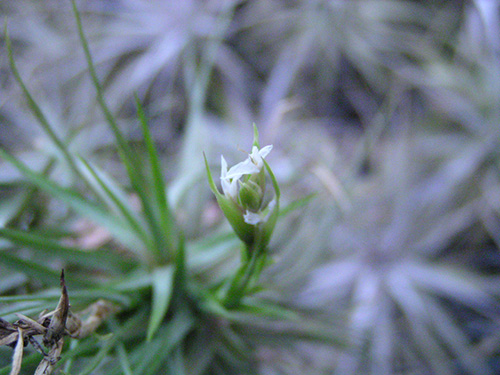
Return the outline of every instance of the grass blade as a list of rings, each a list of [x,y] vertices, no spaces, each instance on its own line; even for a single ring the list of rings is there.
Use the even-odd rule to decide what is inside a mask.
[[[175,247],[174,239],[175,227],[175,220],[167,201],[166,192],[157,151],[152,139],[146,117],[140,102],[136,95],[137,114],[141,124],[143,132],[143,136],[148,152],[151,169],[151,173],[153,180],[153,188],[157,210],[159,214],[161,225],[167,248],[167,251],[171,254],[173,254]]]
[[[170,361],[167,362],[167,367],[166,372],[167,374],[178,375],[185,375],[186,373],[184,361],[182,348],[181,347],[177,347],[173,352],[170,357]]]
[[[152,300],[152,312],[151,310],[147,334],[147,340],[150,341],[165,318],[170,302],[173,290],[174,280],[174,271],[173,266],[170,265],[165,267],[154,270],[152,280],[153,293]]]
[[[70,264],[76,264],[89,267],[96,269],[125,270],[130,269],[132,263],[108,251],[94,251],[76,247],[66,246],[57,241],[32,232],[28,232],[7,228],[0,228],[0,238],[5,238],[17,245],[37,249],[37,255],[57,257],[64,260]]]
[[[15,166],[29,181],[48,193],[64,202],[80,214],[88,218],[95,223],[104,227],[119,241],[134,252],[139,258],[145,258],[147,254],[144,254],[143,247],[140,240],[134,235],[129,226],[119,219],[113,216],[95,204],[86,199],[74,191],[60,186],[42,175],[31,170],[23,163],[1,149],[0,150],[0,156]]]
[[[127,142],[120,130],[104,99],[103,91],[99,82],[87,41],[83,31],[80,15],[76,6],[75,1],[72,1],[73,12],[77,25],[77,29],[84,52],[92,82],[96,90],[97,98],[98,103],[103,113],[108,124],[113,132],[118,144],[118,148],[124,161],[132,161],[131,165],[137,166],[138,163]]]
[[[12,44],[5,25],[4,35],[5,35],[6,48],[8,53],[8,57],[11,70],[25,97],[28,103],[29,108],[43,129],[64,157],[66,161],[76,176],[80,176],[79,172],[74,159],[68,150],[67,146],[64,143],[58,136],[38,105],[30,93],[20,75],[13,57]]]
[[[133,375],[133,373],[130,365],[130,361],[128,357],[128,355],[122,342],[119,342],[116,349],[117,351],[119,362],[124,375]]]
[[[82,162],[86,172],[90,173],[92,180],[89,179],[89,184],[98,186],[101,191],[100,194],[106,202],[107,200],[112,209],[118,210],[131,227],[142,240],[147,247],[150,243],[150,239],[136,215],[130,207],[126,199],[125,193],[120,190],[104,173],[93,166],[82,158],[79,159]]]
[[[161,328],[158,333],[152,341],[144,343],[140,350],[135,353],[140,355],[135,358],[137,365],[134,372],[136,374],[157,374],[160,367],[164,362],[172,350],[177,347],[186,336],[193,326],[193,320],[191,316],[181,311],[176,314],[173,319]]]
[[[50,285],[54,283],[54,280],[58,280],[60,274],[60,270],[55,270],[44,266],[38,263],[29,260],[23,259],[13,254],[9,251],[1,251],[0,262],[11,269],[15,269],[29,275],[31,278],[43,281],[45,283]],[[72,283],[83,287],[92,285],[93,283],[88,276],[84,277],[75,277],[69,274],[66,280]]]
[[[133,188],[138,194],[142,204],[144,213],[152,234],[155,240],[154,246],[148,247],[159,263],[163,263],[166,259],[163,244],[161,239],[162,235],[156,220],[153,207],[149,197],[147,182],[142,173],[142,166],[137,156],[131,149],[119,128],[105,101],[103,91],[96,73],[95,68],[86,38],[84,34],[80,16],[78,10],[74,1],[72,1],[73,10],[81,43],[83,48],[92,82],[96,91],[97,96],[97,100],[109,126],[114,134],[117,143],[120,156],[126,168]]]
[[[139,313],[134,317],[128,320],[127,323],[118,329],[114,330],[114,333],[108,337],[106,341],[99,350],[92,358],[92,359],[82,371],[77,374],[81,375],[85,375],[94,373],[94,371],[102,362],[106,357],[111,350],[125,337],[130,334],[130,332],[136,328],[144,318],[143,314]]]

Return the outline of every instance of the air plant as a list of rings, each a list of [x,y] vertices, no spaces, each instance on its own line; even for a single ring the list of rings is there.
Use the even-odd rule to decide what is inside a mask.
[[[341,354],[333,350],[329,359],[323,358],[340,374],[410,373],[469,374],[494,374],[488,358],[476,345],[487,337],[487,325],[476,326],[475,334],[459,317],[465,315],[470,322],[487,319],[493,322],[498,316],[498,291],[490,288],[490,275],[475,271],[473,262],[466,264],[448,261],[450,256],[459,258],[470,249],[460,249],[461,236],[473,235],[477,221],[474,202],[467,202],[457,208],[452,194],[445,201],[442,195],[429,196],[427,192],[429,180],[419,181],[418,169],[413,166],[412,149],[407,139],[393,140],[386,144],[382,160],[370,156],[376,170],[348,187],[348,204],[341,213],[336,212],[333,198],[323,198],[331,205],[316,206],[315,212],[331,222],[329,229],[320,234],[331,252],[330,259],[312,273],[309,285],[297,301],[329,311],[342,309],[345,317],[350,346]],[[334,180],[322,177],[326,186]]]
[[[6,243],[0,261],[5,267],[16,269],[50,284],[55,272],[48,259],[58,264],[62,263],[67,271],[65,279],[61,277],[62,295],[58,307],[50,320],[44,315],[36,321],[26,317],[33,305],[19,303],[6,309],[5,313],[14,311],[22,318],[16,323],[4,323],[6,344],[15,344],[14,371],[18,372],[21,359],[23,337],[42,335],[50,353],[43,352],[41,368],[48,373],[62,364],[66,373],[73,367],[80,375],[102,371],[106,373],[137,373],[152,374],[160,371],[185,372],[192,374],[215,373],[255,373],[257,358],[252,349],[260,342],[270,345],[277,336],[290,340],[337,341],[335,335],[300,313],[260,296],[265,287],[259,283],[259,276],[268,264],[267,249],[279,212],[279,188],[271,168],[263,159],[271,147],[259,148],[256,128],[253,150],[248,159],[228,171],[223,167],[225,194],[219,194],[211,178],[209,184],[235,232],[212,233],[202,238],[186,238],[169,203],[158,154],[150,133],[144,110],[136,97],[138,119],[141,126],[145,148],[145,158],[130,147],[107,104],[82,27],[80,16],[73,3],[74,12],[90,75],[97,94],[97,101],[115,138],[117,150],[129,178],[131,191],[136,195],[140,203],[138,207],[132,203],[128,193],[93,162],[73,153],[68,146],[70,139],[63,139],[56,132],[24,82],[14,60],[8,35],[6,39],[12,71],[24,94],[30,108],[43,129],[62,156],[63,161],[80,184],[73,186],[64,186],[45,172],[38,172],[16,157],[0,148],[0,158],[16,168],[34,191],[48,194],[105,231],[108,244],[92,249],[66,243],[69,238],[76,237],[69,227],[64,228],[62,237],[46,232],[20,229],[10,225],[0,228],[0,236]],[[57,362],[63,346],[62,338],[66,335],[82,338],[96,329],[95,318],[104,314],[98,309],[102,298],[120,310],[120,314],[106,320],[106,328],[113,336],[104,342],[89,338],[72,342],[70,350],[62,352],[62,360]],[[68,326],[72,320],[65,283],[72,285],[72,300],[86,311],[91,310],[89,324],[78,331]],[[237,237],[242,241],[243,249],[239,267],[235,270],[231,262],[236,259]],[[217,280],[208,280],[210,269],[220,268]],[[79,360],[79,349],[91,357],[83,366]],[[42,292],[29,298],[43,305]],[[22,333],[27,321],[32,330]],[[0,301],[7,302],[10,297],[0,297]],[[234,216],[237,209],[240,217]]]
[[[0,348],[0,375],[15,371],[33,373],[40,362],[68,373],[298,374],[361,374],[496,373],[495,359],[498,355],[498,216],[499,212],[497,76],[496,11],[486,11],[496,2],[370,1],[184,1],[89,1],[79,3],[91,46],[79,28],[87,64],[78,62],[80,55],[66,56],[66,45],[75,45],[74,25],[58,1],[32,4],[36,23],[24,11],[32,1],[1,3],[0,12],[7,12],[12,42],[25,53],[1,61],[2,82],[1,122],[0,246],[1,342],[19,348]],[[62,291],[53,287],[63,266],[73,311],[88,311],[103,299],[119,309],[88,337],[75,339],[66,334],[59,362],[32,342],[22,351],[19,329],[34,336],[38,312],[56,305]],[[255,116],[266,146],[260,148],[256,135],[244,162],[228,166],[236,140],[249,133]],[[17,104],[16,80],[39,126],[34,130],[31,118]],[[31,150],[32,135],[44,134]],[[172,141],[166,134],[182,141],[179,150]]]

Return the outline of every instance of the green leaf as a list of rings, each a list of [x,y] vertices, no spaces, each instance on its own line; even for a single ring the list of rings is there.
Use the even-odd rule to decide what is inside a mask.
[[[170,356],[170,360],[166,363],[166,371],[167,375],[185,375],[186,373],[184,355],[182,347],[178,347],[173,350]]]
[[[0,262],[12,269],[15,269],[24,273],[32,278],[42,281],[50,285],[55,283],[55,281],[59,280],[60,270],[54,270],[33,261],[21,258],[15,255],[10,251],[2,251],[0,254]],[[93,281],[89,280],[88,276],[86,277],[76,277],[71,275],[67,275],[66,280],[80,286],[86,286],[93,285]]]
[[[129,335],[131,331],[135,330],[139,324],[143,321],[144,317],[142,313],[137,314],[137,315],[130,319],[121,327],[119,329],[113,330],[113,334],[105,341],[99,350],[87,364],[87,366],[77,374],[81,375],[85,375],[94,373],[95,369],[105,360],[111,350],[119,343],[121,339],[125,338]],[[65,358],[63,355],[63,359]]]
[[[15,217],[25,204],[26,198],[29,194],[29,191],[22,191],[17,193],[14,197],[7,199],[2,199],[0,202],[0,228],[4,227],[8,223]]]
[[[94,85],[96,91],[98,103],[105,116],[107,122],[115,136],[122,159],[127,162],[127,168],[133,167],[137,167],[139,164],[131,150],[125,138],[121,132],[113,116],[106,103],[101,86],[99,82],[88,44],[83,29],[79,12],[74,1],[72,0],[72,6],[75,19],[80,40],[82,46],[93,85]]]
[[[183,234],[180,234],[179,247],[176,254],[175,265],[174,286],[178,292],[185,292],[187,289],[187,281],[188,283],[186,265],[185,242],[185,239]]]
[[[9,270],[2,270],[2,278],[0,278],[0,296],[11,290],[15,289],[25,284],[27,280],[27,278],[23,273],[19,272],[12,272]]]
[[[158,268],[153,271],[152,280],[153,293],[152,300],[152,310],[150,316],[147,333],[147,340],[150,341],[165,318],[168,309],[172,294],[174,282],[174,271],[173,266],[170,265],[162,268]]]
[[[4,33],[9,62],[12,72],[22,91],[28,103],[29,108],[40,124],[45,132],[63,155],[66,161],[72,170],[78,176],[80,175],[76,166],[74,157],[69,152],[67,147],[61,139],[57,135],[32,96],[24,83],[17,69],[13,55],[11,41],[7,31],[6,23]]]
[[[276,178],[272,170],[266,160],[263,159],[263,162],[266,169],[271,179],[272,183],[276,195],[276,199],[279,203],[280,195],[280,189]]]
[[[146,290],[150,288],[152,284],[152,276],[149,270],[143,269],[142,268],[138,270],[130,273],[125,277],[117,281],[108,284],[108,287],[114,290],[122,292],[130,292]]]
[[[40,354],[35,352],[27,356],[24,356],[23,359],[22,366],[29,365],[33,365],[39,362],[40,362]],[[7,375],[11,373],[11,366],[10,364],[0,369],[0,375]]]
[[[317,193],[312,193],[305,196],[295,200],[289,203],[282,208],[280,208],[280,212],[278,216],[283,217],[287,215],[296,210],[305,206],[316,197],[317,197]]]
[[[131,227],[137,234],[142,240],[147,248],[151,241],[142,224],[139,220],[136,213],[131,208],[127,200],[126,194],[102,171],[98,169],[98,168],[82,158],[80,158],[82,168],[88,177],[87,181],[90,185],[95,187],[95,190],[108,205],[111,209],[118,210]]]
[[[245,298],[245,301],[240,304],[239,309],[241,312],[245,312],[257,316],[263,316],[269,318],[279,319],[285,321],[285,320],[298,322],[300,318],[299,314],[292,310],[281,306],[275,303],[261,300],[262,299],[252,298]]]
[[[95,289],[71,290],[70,297],[73,302],[89,303],[93,302],[98,299],[104,299],[111,302],[119,304],[122,308],[130,308],[138,304],[138,294],[134,293],[125,293],[104,287],[99,287]]]
[[[78,10],[74,1],[72,1],[73,10],[81,43],[83,48],[92,82],[95,88],[99,105],[106,118],[106,121],[114,134],[118,146],[118,150],[122,161],[126,167],[133,189],[137,192],[142,204],[145,217],[152,234],[155,240],[152,246],[147,247],[155,258],[155,263],[163,263],[166,259],[165,249],[162,242],[162,237],[161,228],[155,217],[154,205],[151,203],[147,180],[142,173],[142,166],[140,160],[130,147],[118,126],[105,101],[103,91],[96,73],[95,68],[86,38],[84,34],[80,16]]]
[[[102,250],[96,251],[63,245],[58,241],[45,237],[34,232],[28,232],[7,228],[0,228],[0,238],[5,238],[14,243],[21,246],[36,249],[38,255],[57,257],[64,260],[70,264],[76,264],[97,269],[125,270],[130,269],[132,262],[125,259],[121,256],[114,254],[109,251]]]
[[[213,294],[200,288],[199,293],[201,297],[200,304],[200,308],[210,314],[220,317],[224,319],[229,319],[233,313],[226,308]]]
[[[235,257],[235,251],[241,243],[232,231],[228,230],[221,234],[206,235],[205,237],[195,241],[190,241],[187,245],[188,253],[187,261],[190,271],[196,273],[204,273],[211,272],[211,278],[219,280],[228,273],[219,268],[225,263],[230,263],[228,271],[234,272],[233,262],[231,262]]]
[[[153,180],[153,188],[155,199],[155,205],[159,214],[164,239],[169,253],[173,254],[175,247],[175,219],[167,200],[166,192],[157,151],[151,136],[145,114],[141,104],[137,96],[136,97],[137,114],[142,126],[144,142],[145,142],[148,152],[151,169],[151,173]]]
[[[218,336],[219,342],[216,348],[217,354],[223,357],[225,362],[231,364],[235,367],[246,367],[251,363],[252,351],[249,346],[240,335],[237,334],[232,326],[228,325],[219,328]]]
[[[40,188],[55,197],[63,201],[80,214],[86,217],[95,223],[102,226],[110,232],[114,237],[137,255],[140,259],[145,259],[147,255],[143,252],[144,246],[127,224],[120,219],[107,212],[100,207],[86,199],[74,191],[60,186],[46,177],[29,169],[26,165],[1,149],[0,150],[0,156],[12,164],[31,182]]]
[[[213,328],[209,324],[201,325],[190,334],[190,343],[184,357],[185,366],[189,375],[200,375],[208,373],[208,369],[216,354],[216,349],[218,345],[217,341],[214,340],[214,335]]]
[[[116,347],[116,350],[118,355],[119,363],[124,375],[133,375],[133,373],[130,365],[130,361],[124,345],[122,342],[119,342]]]
[[[36,294],[5,296],[0,296],[0,303],[4,304],[21,302],[32,301],[52,301],[57,302],[61,294],[59,289],[50,289]]]
[[[221,194],[218,190],[213,179],[209,165],[205,153],[203,153],[206,171],[210,188],[213,193],[217,196],[221,196]]]
[[[183,310],[179,310],[170,321],[163,325],[155,336],[151,341],[145,342],[133,353],[132,365],[135,365],[134,374],[152,375],[157,374],[159,369],[168,358],[169,353],[174,349],[179,346],[181,342],[189,332],[193,326],[194,322],[192,316]]]
[[[103,288],[76,290],[72,287],[69,293],[72,305],[84,305],[94,302],[98,299],[101,299],[118,304],[124,308],[130,308],[137,304],[137,299],[135,293],[122,293],[114,290]],[[32,302],[38,302],[45,303],[48,301],[55,304],[60,297],[60,288],[54,289],[44,290],[35,294],[27,295],[0,296],[0,304],[14,304],[19,305],[23,303],[27,303],[25,307],[32,308]],[[66,277],[71,277],[71,275],[67,273]],[[5,312],[3,308],[1,312]]]
[[[253,146],[255,146],[260,149],[259,140],[259,136],[258,129],[255,123],[253,125],[253,135],[254,137],[253,142]]]

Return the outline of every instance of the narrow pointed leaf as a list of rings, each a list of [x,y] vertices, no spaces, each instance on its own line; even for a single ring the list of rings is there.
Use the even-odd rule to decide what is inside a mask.
[[[109,252],[88,250],[76,247],[66,246],[57,241],[32,232],[28,232],[7,228],[0,228],[0,238],[5,238],[14,243],[21,246],[32,248],[37,250],[37,254],[52,257],[57,257],[64,260],[70,264],[76,264],[91,267],[97,269],[121,269],[123,270],[131,268],[131,262],[118,255]]]
[[[259,136],[258,129],[255,123],[253,125],[253,134],[254,138],[253,142],[253,146],[255,146],[260,149],[259,140]]]
[[[102,226],[110,232],[115,238],[142,258],[145,256],[142,251],[143,247],[140,241],[123,221],[118,218],[113,216],[95,204],[84,198],[76,192],[67,188],[62,187],[42,175],[31,170],[24,164],[1,149],[0,150],[0,156],[15,166],[29,181],[58,199],[63,201],[81,215],[86,217],[97,224]]]
[[[119,362],[124,375],[133,375],[133,373],[130,365],[130,361],[128,357],[128,355],[123,344],[124,343],[119,342],[117,345],[117,350]]]
[[[144,142],[145,142],[148,152],[151,169],[151,173],[153,180],[153,187],[157,211],[160,218],[161,225],[163,230],[163,235],[170,254],[174,251],[175,241],[174,235],[175,231],[175,223],[174,216],[168,204],[166,195],[165,186],[157,151],[152,139],[146,117],[140,102],[136,96],[137,113],[142,126]]]
[[[132,330],[136,329],[137,325],[144,319],[143,314],[138,314],[130,319],[122,326],[118,329],[113,331],[113,334],[109,336],[105,342],[97,353],[91,360],[87,362],[87,366],[77,374],[81,375],[85,375],[94,373],[95,369],[105,360],[108,354],[120,341],[120,340],[129,335]]]
[[[133,188],[138,194],[143,206],[143,211],[150,230],[155,240],[153,245],[148,247],[157,262],[163,262],[166,256],[162,241],[162,234],[154,214],[154,206],[150,200],[147,181],[142,174],[142,166],[137,154],[132,151],[114,118],[105,100],[102,88],[98,78],[87,41],[83,31],[80,15],[76,6],[75,1],[71,1],[77,25],[77,29],[87,62],[88,69],[97,95],[97,100],[109,126],[114,134],[116,139],[120,156],[126,168]]]
[[[153,273],[152,283],[153,291],[152,309],[151,311],[147,333],[147,340],[150,341],[165,318],[167,313],[173,290],[174,271],[173,267],[170,265],[165,267],[156,269]]]
[[[186,374],[185,363],[184,355],[182,347],[176,347],[178,348],[174,349],[170,357],[170,361],[167,362],[167,374],[170,375],[184,375]]]
[[[23,272],[30,277],[43,281],[48,284],[53,284],[54,280],[58,279],[59,271],[51,269],[33,261],[20,258],[9,251],[2,251],[0,254],[0,263],[5,265],[12,269],[15,269]],[[88,286],[93,284],[91,280],[89,280],[88,276],[85,278],[76,277],[72,276],[68,276],[68,280],[77,285],[82,286]]]
[[[272,170],[266,160],[263,159],[263,162],[266,169],[270,176],[274,190],[275,190],[276,198],[277,201],[279,201],[280,195],[280,191],[278,183],[276,178]]]
[[[179,242],[179,247],[176,254],[175,265],[174,286],[179,292],[186,291],[187,285],[186,262],[185,245],[185,241],[184,236],[185,235],[181,234]]]
[[[18,338],[17,343],[14,350],[12,362],[12,367],[10,375],[16,375],[20,373],[23,354],[23,336],[22,329],[18,327]]]
[[[99,82],[88,44],[87,40],[84,34],[80,16],[78,9],[77,9],[75,1],[72,0],[73,11],[77,25],[77,28],[81,44],[84,52],[92,82],[96,91],[98,103],[105,116],[107,122],[114,134],[119,147],[118,147],[122,157],[130,166],[138,166],[138,162],[134,162],[130,163],[131,160],[136,161],[134,155],[130,150],[130,148],[125,138],[121,132],[114,118],[105,101],[102,88]]]
[[[9,62],[12,72],[22,91],[28,103],[29,108],[45,132],[63,155],[66,161],[72,170],[77,175],[79,175],[74,158],[69,152],[67,147],[55,132],[53,128],[30,93],[21,77],[14,60],[11,42],[10,38],[5,27],[4,33]]]
[[[243,312],[247,312],[255,315],[256,316],[261,316],[278,319],[285,321],[292,321],[297,322],[300,318],[299,314],[292,310],[278,305],[272,302],[268,302],[253,298],[247,298],[238,308]]]
[[[211,190],[217,198],[217,196],[221,196],[221,194],[218,190],[213,179],[209,165],[205,154],[203,154],[204,158],[205,166],[209,184]]]
[[[84,170],[89,176],[88,180],[89,184],[96,187],[96,190],[104,200],[108,202],[109,207],[118,211],[128,223],[132,229],[143,242],[147,246],[150,241],[147,234],[138,218],[136,213],[132,210],[125,194],[113,181],[95,166],[81,158],[80,159]]]
[[[168,355],[173,349],[177,347],[190,331],[194,323],[193,319],[189,314],[179,311],[170,321],[163,325],[156,336],[150,341],[144,343],[140,355],[136,359],[135,374],[158,374],[158,370],[165,361]]]
[[[26,198],[29,195],[29,191],[20,191],[15,196],[10,199],[2,199],[0,202],[0,228],[4,227],[8,223],[17,215],[24,205]]]

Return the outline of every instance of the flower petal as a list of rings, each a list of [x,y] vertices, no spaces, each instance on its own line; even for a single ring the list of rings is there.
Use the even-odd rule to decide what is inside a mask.
[[[255,213],[247,210],[245,214],[244,215],[244,221],[248,224],[252,225],[256,225],[264,221],[264,220],[259,213]]]
[[[245,175],[259,173],[263,166],[263,159],[269,154],[273,147],[272,145],[268,145],[259,150],[256,146],[252,146],[252,151],[248,158],[242,162],[239,163],[230,168],[226,176],[228,178],[234,178],[238,179]]]
[[[253,146],[252,151],[252,152],[249,156],[253,163],[257,166],[259,171],[262,169],[263,165],[263,159],[269,154],[273,147],[272,145],[268,145],[259,150],[256,146]]]
[[[235,179],[228,176],[227,163],[223,156],[221,154],[221,184],[223,192],[226,197],[230,197],[234,199],[236,199],[237,193],[237,185],[238,179]]]
[[[273,147],[273,145],[268,145],[259,150],[258,155],[263,159],[270,153]]]
[[[221,157],[221,179],[227,178],[226,177],[228,169],[227,167],[227,163],[222,154]]]
[[[229,178],[233,178],[238,179],[242,177],[243,175],[252,174],[260,172],[260,168],[256,165],[255,165],[250,157],[245,160],[244,161],[237,164],[230,168],[227,174],[228,179]]]

